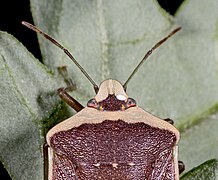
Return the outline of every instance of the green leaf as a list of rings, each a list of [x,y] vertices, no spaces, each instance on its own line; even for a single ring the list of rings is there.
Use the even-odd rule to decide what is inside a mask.
[[[186,173],[188,171],[194,167],[209,159],[217,158],[218,160],[218,137],[217,133],[218,121],[218,113],[212,115],[201,120],[202,122],[198,124],[187,130],[181,134],[181,140],[179,146],[179,159],[183,161],[186,167],[185,168]]]
[[[66,113],[66,111],[55,94],[55,90],[59,81],[55,81],[53,75],[26,50],[21,43],[18,42],[15,38],[8,34],[0,31],[0,110],[1,114],[0,121],[0,160],[1,160],[13,179],[43,179],[43,165],[42,146],[44,142],[44,129],[47,125],[46,121],[49,116],[52,121],[52,117],[56,122],[60,118],[58,114],[52,113],[55,109],[60,115],[60,110]]]
[[[192,170],[185,174],[181,177],[181,180],[217,180],[218,176],[218,160],[214,159],[213,159],[205,162],[197,167],[193,168]]]
[[[142,67],[130,83],[127,90],[129,95],[135,98],[140,106],[153,113],[161,117],[170,117],[175,120],[177,125],[182,128],[201,114],[217,104],[218,94],[215,54],[213,53],[214,49],[214,43],[216,12],[214,12],[214,17],[210,17],[210,24],[204,23],[207,28],[201,28],[204,21],[203,14],[197,12],[187,17],[187,9],[192,12],[191,6],[196,7],[195,11],[198,10],[197,6],[201,7],[211,7],[210,11],[204,11],[204,14],[216,11],[216,5],[212,6],[207,2],[199,4],[196,0],[183,5],[183,11],[178,12],[175,20],[164,12],[154,0],[124,1],[103,1],[99,0],[95,1],[61,1],[47,2],[31,0],[31,5],[35,24],[43,30],[53,36],[72,52],[74,56],[78,61],[96,82],[98,84],[103,80],[109,78],[114,78],[124,83],[132,71],[148,50],[153,45],[163,37],[168,34],[173,27],[182,26],[183,30],[156,51]],[[45,64],[52,68],[62,65],[66,65],[69,69],[71,76],[78,86],[77,90],[90,98],[95,94],[91,85],[78,69],[61,50],[57,50],[55,46],[41,37],[39,37],[40,42]],[[187,19],[188,26],[184,23],[184,19]],[[196,20],[200,15],[203,19]],[[212,23],[215,25],[209,28]],[[195,21],[194,26],[192,21]]]
[[[133,1],[129,0],[104,1],[100,0],[92,1],[82,0],[78,1],[60,0],[43,1],[31,0],[31,7],[35,24],[41,29],[51,35],[72,52],[74,56],[83,67],[98,84],[106,78],[115,78],[123,84],[137,64],[151,47],[174,28],[181,25],[183,30],[173,37],[156,51],[142,67],[129,84],[127,89],[129,96],[135,98],[140,106],[146,110],[160,117],[174,119],[178,128],[183,132],[180,147],[181,160],[185,161],[188,170],[211,158],[218,158],[216,151],[218,134],[217,130],[210,131],[217,126],[212,114],[217,111],[218,98],[217,59],[217,29],[218,5],[216,1],[199,0],[185,1],[174,18],[170,16],[160,8],[157,2],[153,0],[141,0]],[[54,92],[59,87],[64,85],[60,80],[32,57],[21,44],[5,33],[1,33],[0,54],[1,63],[0,68],[1,77],[0,86],[0,110],[1,114],[0,121],[0,156],[1,160],[14,179],[43,179],[43,164],[40,148],[43,142],[43,136],[47,129],[53,125],[48,122],[56,123],[70,115],[66,108],[58,99]],[[44,64],[55,73],[58,66],[66,65],[71,76],[77,87],[76,91],[72,92],[73,96],[84,104],[95,95],[92,86],[64,53],[48,41],[39,37]],[[195,144],[198,140],[203,142]]]

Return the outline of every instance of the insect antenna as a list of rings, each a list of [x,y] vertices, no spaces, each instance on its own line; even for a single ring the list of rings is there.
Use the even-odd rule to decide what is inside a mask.
[[[96,93],[97,93],[99,88],[98,87],[96,84],[88,74],[77,61],[69,51],[54,39],[52,37],[45,33],[35,26],[27,22],[23,21],[22,20],[22,24],[32,30],[40,34],[44,37],[50,41],[58,47],[63,50],[66,55],[72,60],[81,71],[92,84]]]
[[[126,91],[127,85],[132,78],[141,66],[146,59],[152,54],[152,52],[160,46],[172,36],[180,30],[181,30],[181,27],[179,27],[175,29],[165,37],[157,43],[147,52],[143,58],[136,67],[130,75],[126,82],[123,85],[123,87]]]

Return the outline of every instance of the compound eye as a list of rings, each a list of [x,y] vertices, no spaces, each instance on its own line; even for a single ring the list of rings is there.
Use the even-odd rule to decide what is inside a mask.
[[[90,99],[87,104],[88,107],[96,108],[97,110],[98,106],[98,105],[97,101],[93,98],[94,99]]]
[[[128,108],[137,106],[136,105],[136,101],[134,99],[130,98],[128,98],[126,104],[127,109]]]

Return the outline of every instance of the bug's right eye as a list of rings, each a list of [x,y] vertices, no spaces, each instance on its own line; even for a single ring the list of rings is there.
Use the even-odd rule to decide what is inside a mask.
[[[98,106],[98,105],[97,101],[93,98],[94,99],[90,99],[87,104],[88,107],[96,108],[97,110]]]
[[[128,99],[126,103],[126,109],[131,107],[135,107],[136,105],[136,101],[133,99],[132,98],[128,98]]]

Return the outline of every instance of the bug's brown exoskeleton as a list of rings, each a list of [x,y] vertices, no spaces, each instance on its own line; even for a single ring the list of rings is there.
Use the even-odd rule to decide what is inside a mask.
[[[89,100],[86,107],[84,107],[72,97],[67,92],[64,88],[60,88],[58,92],[61,98],[79,113],[58,124],[49,131],[46,136],[48,147],[49,162],[48,175],[48,180],[60,180],[64,179],[81,180],[113,179],[116,180],[131,180],[135,179],[139,180],[143,179],[154,180],[158,179],[163,180],[179,180],[179,171],[184,169],[184,164],[178,161],[178,145],[180,134],[178,130],[174,127],[172,119],[161,119],[149,113],[138,107],[135,100],[129,97],[126,93],[127,84],[145,60],[151,55],[152,51],[156,49],[170,37],[182,28],[177,28],[159,42],[150,50],[146,54],[127,80],[123,85],[116,80],[110,79],[103,81],[99,87],[95,83],[69,52],[55,40],[34,26],[26,22],[21,22],[26,26],[42,35],[59,47],[69,56],[93,85],[96,93],[96,95],[93,99]]]

